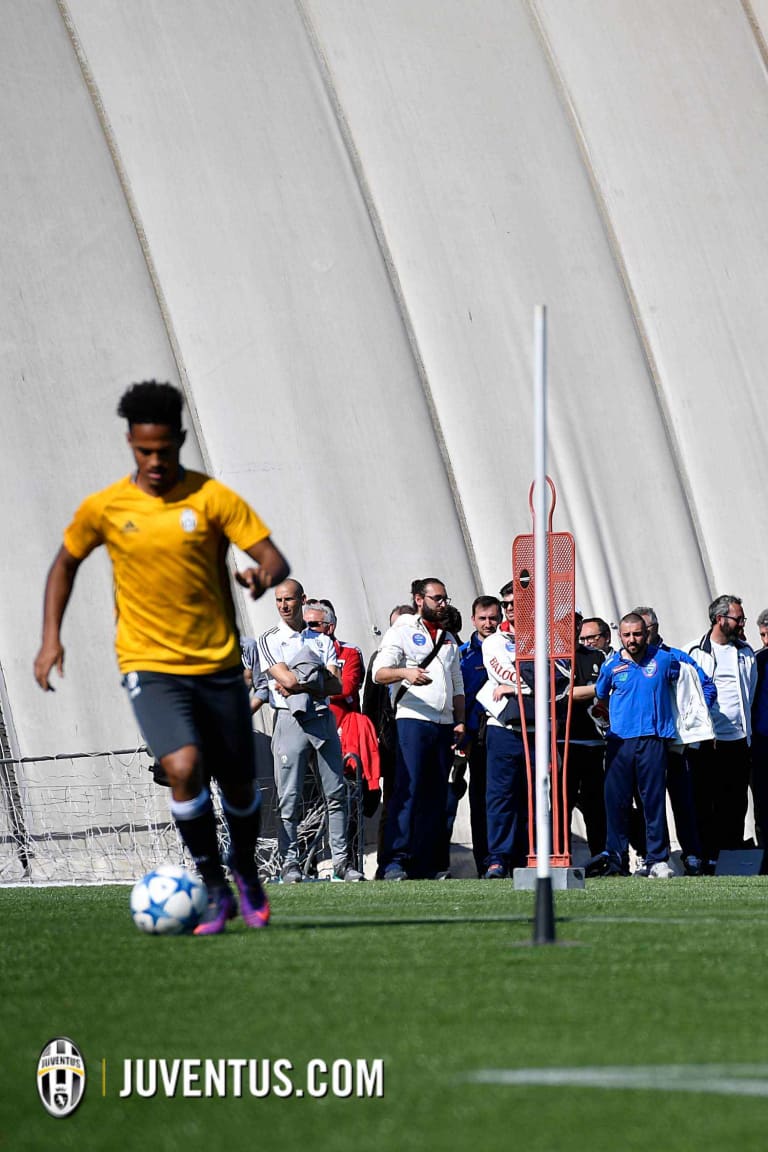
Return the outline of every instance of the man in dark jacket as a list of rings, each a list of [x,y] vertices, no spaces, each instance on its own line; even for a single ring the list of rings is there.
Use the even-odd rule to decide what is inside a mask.
[[[486,712],[476,701],[477,692],[488,679],[482,656],[482,642],[496,631],[501,622],[501,605],[494,596],[479,596],[472,604],[472,622],[474,630],[469,640],[462,645],[459,650],[465,693],[467,739],[464,750],[469,771],[469,787],[470,818],[473,852],[478,875],[483,877],[488,865],[488,851],[486,815]]]

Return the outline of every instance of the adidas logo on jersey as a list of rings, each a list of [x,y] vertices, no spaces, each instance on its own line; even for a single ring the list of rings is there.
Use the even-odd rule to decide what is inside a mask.
[[[137,532],[140,530],[138,528],[132,521],[128,520],[123,524],[121,531],[124,533],[130,533]]]

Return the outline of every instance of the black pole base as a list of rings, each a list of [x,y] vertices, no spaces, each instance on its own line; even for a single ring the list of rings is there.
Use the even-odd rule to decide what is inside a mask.
[[[555,942],[554,904],[551,877],[538,877],[536,887],[535,917],[534,924],[534,936],[533,941],[534,945],[551,944]]]

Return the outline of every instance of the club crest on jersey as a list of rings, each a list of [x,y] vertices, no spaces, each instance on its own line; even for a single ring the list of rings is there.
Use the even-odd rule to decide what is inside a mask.
[[[426,644],[426,638],[423,634],[419,633],[415,633],[412,638],[413,644],[420,647]]]
[[[85,1063],[81,1054],[72,1040],[66,1037],[58,1037],[48,1042],[41,1052],[37,1066],[37,1087],[40,1098],[47,1112],[53,1117],[62,1118],[74,1112],[81,1102],[85,1091],[86,1077]]]
[[[196,513],[191,509],[186,508],[182,512],[180,518],[181,525],[184,531],[188,533],[194,532],[197,527],[198,522]]]
[[[647,665],[643,666],[643,673],[646,677],[651,678],[656,674],[657,668],[657,663],[655,659],[651,659]]]

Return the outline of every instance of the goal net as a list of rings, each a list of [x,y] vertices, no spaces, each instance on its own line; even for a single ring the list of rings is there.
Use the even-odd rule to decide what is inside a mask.
[[[168,811],[169,789],[156,784],[151,770],[152,758],[145,748],[28,759],[0,758],[0,885],[27,884],[95,884],[133,882],[160,863],[191,864]],[[302,865],[307,876],[327,876],[330,865],[324,798],[313,772],[307,774],[299,831]],[[272,778],[259,778],[262,795],[262,834],[257,847],[257,862],[263,879],[276,879],[280,874],[277,801]],[[221,847],[225,858],[230,845],[215,782],[211,788],[218,821]],[[355,804],[355,781],[348,783],[350,812]]]

